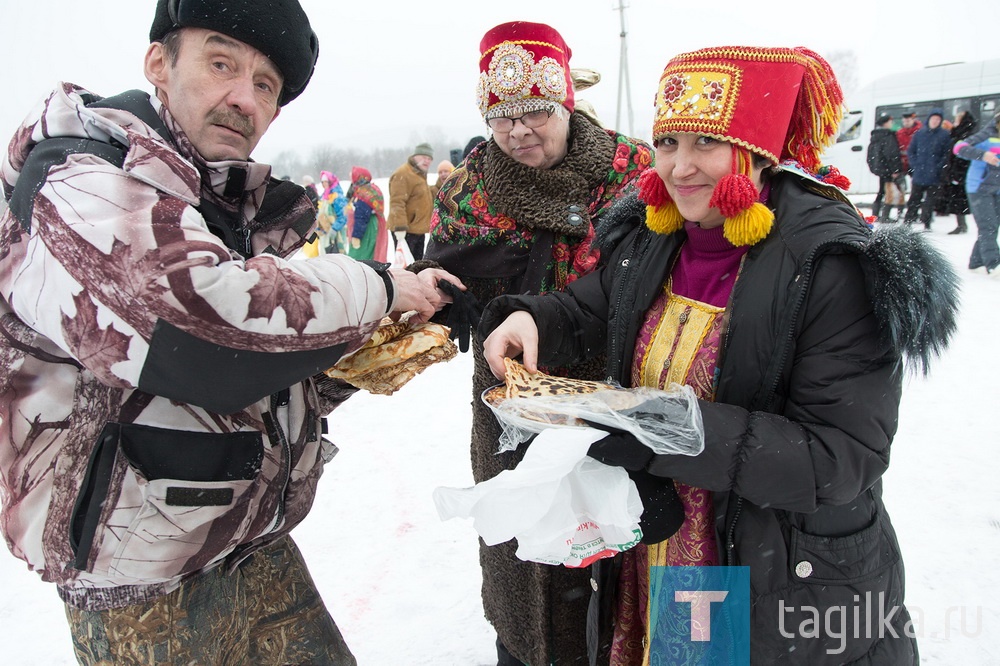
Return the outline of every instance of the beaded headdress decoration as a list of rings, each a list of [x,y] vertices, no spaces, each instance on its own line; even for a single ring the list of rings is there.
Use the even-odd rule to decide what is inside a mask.
[[[752,245],[767,236],[773,224],[773,213],[759,201],[760,195],[750,176],[753,169],[752,153],[763,156],[776,165],[789,160],[811,176],[841,187],[847,181],[831,167],[821,167],[820,154],[834,141],[843,112],[843,94],[830,65],[816,53],[804,48],[718,47],[677,55],[665,67],[654,102],[653,140],[657,140],[670,133],[697,133],[733,143],[733,172],[719,180],[709,204],[725,215],[724,236],[735,245]],[[640,197],[647,206],[646,224],[657,233],[673,233],[685,222],[657,173],[651,168],[639,178]]]
[[[574,107],[574,96],[569,65],[571,51],[557,31],[545,24],[518,21],[498,25],[485,34],[480,45],[480,74],[477,87],[477,104],[484,119],[539,110],[561,104],[571,111]]]

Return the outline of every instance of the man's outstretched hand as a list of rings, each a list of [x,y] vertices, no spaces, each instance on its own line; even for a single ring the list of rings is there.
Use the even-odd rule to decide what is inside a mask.
[[[417,312],[409,320],[414,323],[423,323],[429,321],[433,315],[447,304],[452,302],[452,296],[439,287],[445,283],[456,292],[463,293],[464,286],[458,278],[441,269],[429,269],[416,273],[397,268],[390,268],[389,272],[392,277],[395,291],[395,300],[392,313],[394,318],[403,313],[411,311]]]

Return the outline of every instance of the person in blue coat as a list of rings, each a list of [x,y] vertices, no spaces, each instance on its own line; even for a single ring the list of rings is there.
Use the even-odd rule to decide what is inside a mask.
[[[907,225],[912,225],[916,220],[919,208],[920,220],[926,229],[930,231],[936,198],[941,187],[942,172],[947,164],[950,153],[951,142],[949,132],[942,127],[943,113],[941,109],[932,109],[924,126],[914,136],[907,150],[907,154],[912,172],[912,187],[904,220]]]
[[[978,230],[977,238],[970,257],[969,268],[973,270],[984,266],[989,274],[1000,265],[1000,249],[998,249],[997,236],[1000,225],[1000,112],[977,133],[956,143],[953,149],[954,154],[971,162],[966,176],[965,185],[971,211]]]

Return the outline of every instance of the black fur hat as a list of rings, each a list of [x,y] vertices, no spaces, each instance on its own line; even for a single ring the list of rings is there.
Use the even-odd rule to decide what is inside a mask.
[[[149,36],[151,42],[161,41],[170,32],[182,27],[195,27],[217,31],[254,47],[270,59],[282,74],[284,81],[278,105],[283,106],[302,93],[311,78],[318,56],[318,38],[311,28],[308,18],[297,0],[158,0]]]

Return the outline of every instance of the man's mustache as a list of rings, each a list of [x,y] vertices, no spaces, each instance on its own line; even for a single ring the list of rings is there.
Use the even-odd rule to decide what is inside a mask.
[[[224,126],[237,132],[246,138],[253,136],[255,132],[254,124],[252,119],[230,110],[213,110],[208,117],[208,122],[212,124]]]

